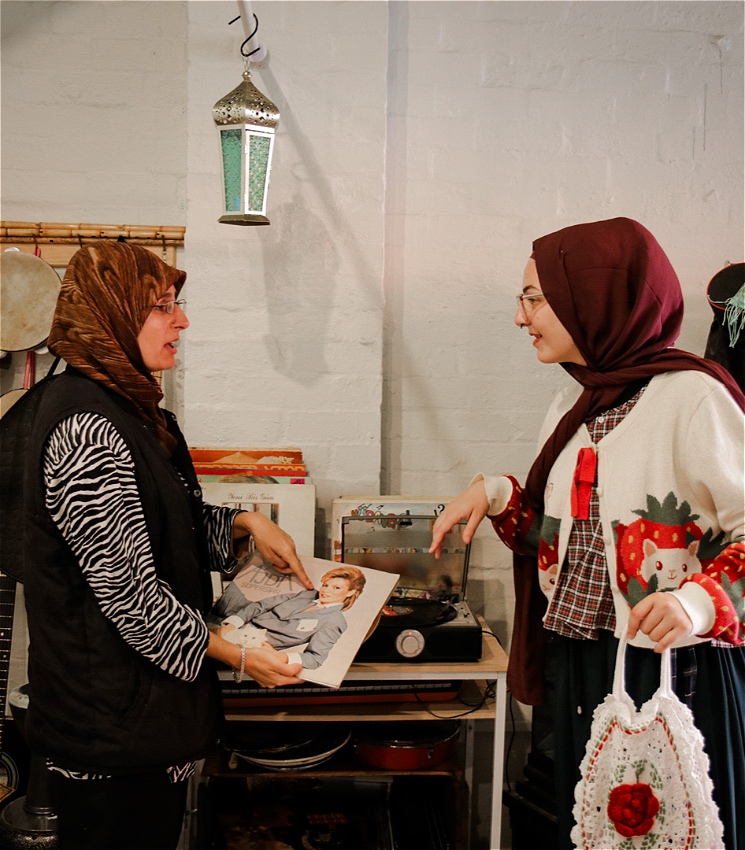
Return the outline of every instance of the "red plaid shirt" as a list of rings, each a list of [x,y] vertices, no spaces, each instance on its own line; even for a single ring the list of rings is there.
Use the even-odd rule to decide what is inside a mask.
[[[558,585],[550,603],[545,622],[545,627],[566,637],[597,640],[600,628],[614,631],[616,623],[615,611],[608,573],[599,514],[596,481],[593,485],[590,501],[588,520],[574,520],[570,534],[566,558],[559,575]],[[598,416],[587,424],[591,440],[596,444],[625,418],[641,396],[644,387],[625,403]]]

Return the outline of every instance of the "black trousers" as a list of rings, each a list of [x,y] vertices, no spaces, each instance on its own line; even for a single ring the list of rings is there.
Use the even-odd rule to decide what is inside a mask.
[[[106,779],[80,780],[66,778],[56,771],[52,771],[54,803],[58,819],[58,850],[175,850],[178,844],[185,811],[188,781],[172,783],[165,772],[117,777]]]
[[[678,696],[692,711],[696,725],[702,734],[710,761],[714,795],[724,827],[725,850],[745,850],[745,683],[745,646],[718,649],[707,642],[673,650],[673,688]],[[554,759],[559,827],[559,847],[563,850],[574,848],[569,836],[573,823],[574,788],[580,777],[579,768],[589,736],[594,709],[612,689],[618,642],[609,631],[601,631],[598,641],[577,640],[551,635],[548,646],[549,665],[554,671],[554,688],[551,700],[554,731]],[[650,650],[628,647],[626,666],[626,689],[638,707],[651,698],[659,685],[660,656]]]

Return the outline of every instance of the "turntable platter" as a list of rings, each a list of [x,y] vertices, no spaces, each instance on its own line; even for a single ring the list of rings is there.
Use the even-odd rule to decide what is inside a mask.
[[[381,622],[394,623],[403,627],[417,625],[427,625],[448,622],[456,616],[456,609],[451,603],[447,602],[401,597],[393,597],[383,609]]]

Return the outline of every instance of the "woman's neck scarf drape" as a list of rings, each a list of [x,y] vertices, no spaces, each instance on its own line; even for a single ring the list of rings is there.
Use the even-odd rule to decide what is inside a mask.
[[[586,366],[566,362],[560,365],[585,388],[575,404],[560,421],[530,470],[525,489],[533,506],[542,507],[543,492],[551,467],[561,451],[583,422],[620,402],[629,385],[660,373],[689,369],[705,372],[723,383],[745,411],[745,398],[731,375],[719,365],[688,352],[670,347],[679,335],[683,314],[683,299],[678,277],[656,239],[640,224],[624,217],[568,227],[534,241],[533,250],[542,293],[586,360]]]
[[[166,429],[165,417],[159,407],[163,393],[157,380],[143,363],[137,336],[156,302],[174,285],[178,294],[185,281],[187,274],[168,265],[144,247],[118,242],[100,242],[82,248],[72,257],[63,280],[47,344],[51,351],[84,375],[132,402],[141,417],[155,425],[159,441],[170,455],[176,443]]]

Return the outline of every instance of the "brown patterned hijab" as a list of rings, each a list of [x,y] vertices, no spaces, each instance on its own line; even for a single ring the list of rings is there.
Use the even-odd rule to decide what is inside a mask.
[[[160,442],[170,455],[176,443],[166,429],[164,416],[158,405],[164,396],[159,383],[143,362],[137,338],[147,317],[155,304],[173,285],[179,293],[187,274],[168,265],[146,248],[121,242],[102,241],[82,248],[72,257],[63,280],[47,345],[51,351],[80,372],[133,403],[141,417],[155,424]]]

